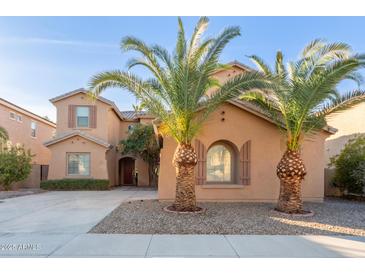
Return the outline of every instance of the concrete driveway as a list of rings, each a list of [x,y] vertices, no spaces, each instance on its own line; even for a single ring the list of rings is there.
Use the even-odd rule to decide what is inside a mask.
[[[115,208],[123,201],[138,199],[152,199],[156,198],[156,191],[136,190],[119,188],[111,191],[63,191],[51,192],[3,200],[0,204],[0,233],[68,233],[75,234],[86,233],[96,224]]]
[[[120,234],[86,234],[89,230],[122,202],[130,200],[156,198],[156,192],[132,189],[118,189],[110,191],[95,191],[51,192],[2,200],[0,204],[0,257],[165,257],[308,257],[365,257],[365,239],[360,237],[302,236],[227,235],[154,235],[150,234],[142,235]]]

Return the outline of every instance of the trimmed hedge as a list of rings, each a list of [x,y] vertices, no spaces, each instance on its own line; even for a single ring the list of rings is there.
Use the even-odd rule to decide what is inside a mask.
[[[57,180],[49,180],[41,182],[40,186],[42,189],[49,190],[108,190],[110,189],[108,180],[96,179],[61,179]]]

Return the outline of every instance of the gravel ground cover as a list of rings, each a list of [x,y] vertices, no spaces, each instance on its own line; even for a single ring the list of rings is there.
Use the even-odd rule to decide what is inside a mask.
[[[259,235],[342,235],[365,236],[365,203],[335,199],[329,199],[322,203],[305,203],[305,209],[314,211],[315,215],[311,217],[300,217],[284,216],[272,210],[275,205],[267,203],[200,203],[199,206],[206,208],[206,212],[199,214],[179,214],[166,212],[161,209],[170,203],[162,203],[155,200],[135,201],[123,203],[106,217],[89,232],[92,233],[111,233],[134,234],[236,234]]]

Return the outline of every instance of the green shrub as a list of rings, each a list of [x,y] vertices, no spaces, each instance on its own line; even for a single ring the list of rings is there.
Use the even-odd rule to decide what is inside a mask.
[[[32,168],[31,160],[32,161],[32,157],[30,150],[27,150],[22,146],[8,144],[6,147],[0,150],[0,185],[6,190],[10,190],[12,183],[24,180],[29,176]]]
[[[339,155],[334,156],[331,160],[331,166],[335,167],[335,173],[333,181],[334,185],[339,187],[351,193],[363,194],[365,179],[365,135],[359,135],[353,139],[349,140]]]
[[[42,189],[51,190],[109,190],[109,181],[107,180],[95,179],[61,179],[57,180],[49,180],[41,182],[40,186]]]

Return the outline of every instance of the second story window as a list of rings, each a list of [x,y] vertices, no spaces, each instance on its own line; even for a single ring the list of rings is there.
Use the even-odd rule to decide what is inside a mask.
[[[22,116],[14,112],[10,112],[9,117],[11,120],[14,120],[18,122],[22,122]]]
[[[36,136],[36,132],[37,126],[36,122],[32,121],[31,122],[31,136],[35,138]]]
[[[76,126],[81,128],[85,128],[89,127],[89,115],[90,115],[89,111],[89,107],[87,106],[77,106],[76,109]]]
[[[22,122],[22,116],[20,115],[16,115],[16,121],[18,122]]]

